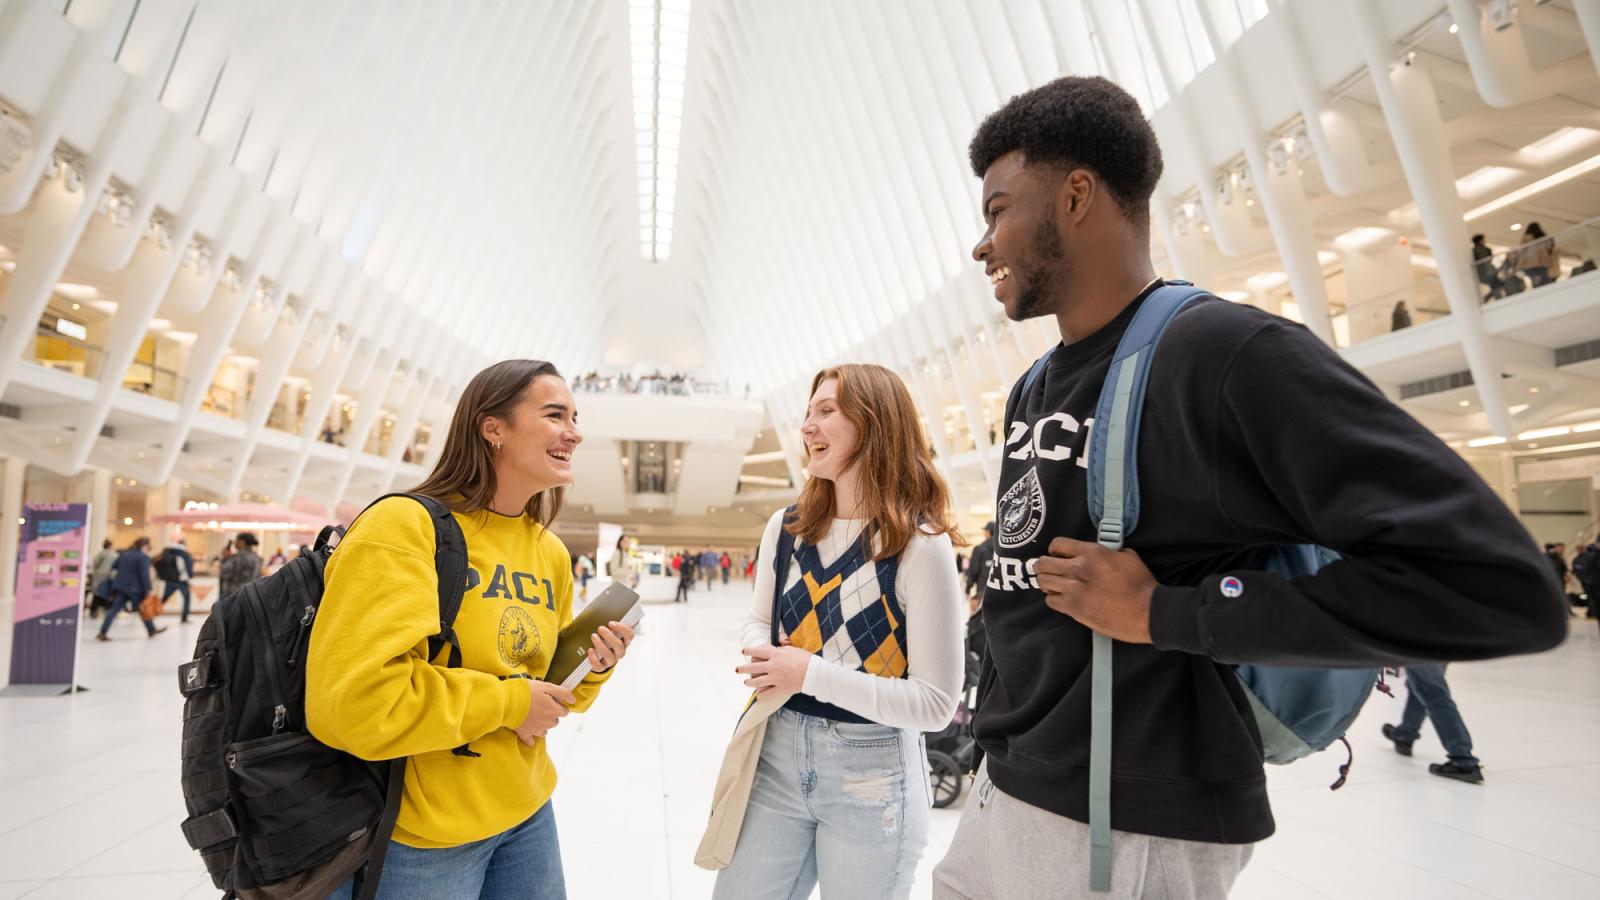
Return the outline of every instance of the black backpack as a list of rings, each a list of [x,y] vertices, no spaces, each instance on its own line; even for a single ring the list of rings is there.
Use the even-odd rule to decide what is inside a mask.
[[[321,743],[307,731],[305,717],[305,660],[313,623],[323,595],[323,575],[333,535],[344,531],[330,526],[318,536],[313,552],[219,600],[200,630],[193,660],[178,667],[179,687],[185,698],[181,777],[188,817],[181,826],[189,845],[199,851],[215,886],[229,897],[267,896],[255,889],[271,886],[275,898],[324,897],[366,866],[360,897],[374,896],[399,808],[406,759],[369,762]],[[453,625],[465,589],[468,565],[465,537],[445,505],[417,494],[388,494],[410,497],[427,508],[435,526],[440,632],[429,640],[429,659],[450,645],[449,667],[459,667],[462,658]],[[456,753],[474,755],[464,746]]]
[[[162,581],[175,582],[181,579],[180,562],[175,555],[163,550],[157,557],[154,562],[155,573]]]
[[[1600,580],[1600,564],[1600,547],[1592,546],[1580,553],[1574,558],[1571,568],[1572,574],[1582,582]]]

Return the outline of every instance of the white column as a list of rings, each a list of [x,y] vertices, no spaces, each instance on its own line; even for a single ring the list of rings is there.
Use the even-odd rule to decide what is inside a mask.
[[[22,515],[24,479],[26,463],[22,458],[8,457],[0,465],[0,687],[9,683],[10,662],[15,608],[16,565],[20,535],[19,519]]]
[[[1211,44],[1218,49],[1218,65],[1236,126],[1242,134],[1246,163],[1305,325],[1320,339],[1331,346],[1335,343],[1330,317],[1330,301],[1318,258],[1312,219],[1294,160],[1290,159],[1280,172],[1275,171],[1264,146],[1270,138],[1248,87],[1237,45],[1225,49],[1208,4],[1200,3],[1196,8]]]
[[[1575,0],[1573,5],[1594,64],[1598,68],[1600,68],[1600,0]]]
[[[1460,330],[1465,354],[1489,423],[1497,434],[1509,437],[1515,433],[1502,390],[1499,364],[1481,315],[1481,306],[1461,200],[1456,190],[1449,149],[1449,137],[1430,78],[1421,67],[1394,61],[1394,44],[1386,38],[1375,0],[1358,0],[1350,6],[1375,89],[1432,250],[1438,264],[1438,273],[1449,305]]]
[[[98,551],[101,542],[106,538],[111,515],[113,474],[110,470],[88,465],[69,487],[68,502],[90,504],[90,514],[87,526],[87,544],[92,554]]]

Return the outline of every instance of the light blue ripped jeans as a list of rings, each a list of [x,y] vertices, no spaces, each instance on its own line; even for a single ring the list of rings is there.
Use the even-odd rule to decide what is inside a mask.
[[[804,900],[819,883],[823,900],[907,899],[928,836],[931,802],[925,746],[920,733],[873,724],[840,723],[781,709],[769,719],[754,784],[732,862],[717,875],[713,900]]]

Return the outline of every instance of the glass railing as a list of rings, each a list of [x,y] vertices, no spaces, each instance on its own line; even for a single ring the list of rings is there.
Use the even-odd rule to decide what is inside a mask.
[[[1475,248],[1474,272],[1481,302],[1488,303],[1519,295],[1551,283],[1582,276],[1595,269],[1595,260],[1600,257],[1600,216],[1580,224],[1497,251],[1490,247]],[[1438,275],[1415,267],[1413,284],[1333,310],[1336,345],[1343,348],[1380,336],[1449,316],[1450,308]]]
[[[173,370],[141,362],[133,362],[123,376],[122,384],[124,388],[175,402],[183,396],[187,380]]]
[[[392,445],[392,433],[384,433],[375,428],[369,432],[364,448],[364,452],[379,456],[387,456]]]
[[[1475,248],[1475,271],[1483,300],[1487,302],[1504,299],[1561,280],[1586,274],[1596,268],[1596,259],[1600,257],[1600,217],[1539,237],[1530,237],[1527,231],[1517,246],[1496,252],[1487,247]]]
[[[67,336],[40,324],[36,331],[34,361],[41,365],[77,376],[91,379],[98,378],[105,358],[105,350],[99,346],[80,339]]]
[[[270,411],[266,424],[267,428],[288,433],[298,433],[298,428],[295,419],[288,408],[281,404],[277,404]]]
[[[238,418],[242,415],[241,402],[237,391],[217,384],[212,384],[208,389],[201,406],[202,410],[217,415],[230,418]]]
[[[748,386],[737,386],[726,380],[719,381],[700,379],[684,375],[653,375],[637,378],[630,375],[608,375],[590,374],[575,378],[570,385],[573,392],[665,396],[715,396],[748,398],[749,392]]]
[[[1415,278],[1410,286],[1396,289],[1333,311],[1333,324],[1337,346],[1341,348],[1389,333],[1449,316],[1450,311],[1441,282],[1436,274],[1429,273]]]
[[[269,413],[267,424],[268,428],[289,433],[299,433],[304,427],[304,410],[309,398],[307,393],[303,389],[285,388]]]

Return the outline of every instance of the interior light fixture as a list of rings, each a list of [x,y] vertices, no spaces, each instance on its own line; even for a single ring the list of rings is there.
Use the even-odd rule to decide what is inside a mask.
[[[1517,439],[1523,441],[1543,439],[1544,438],[1565,436],[1571,433],[1571,428],[1566,426],[1557,426],[1526,431],[1519,434]]]
[[[1467,212],[1464,218],[1470,221],[1514,204],[1571,180],[1582,176],[1600,168],[1600,155],[1595,155],[1565,169],[1513,191]]]
[[[1520,170],[1501,166],[1483,166],[1456,180],[1455,184],[1458,194],[1463,196],[1480,194],[1499,187],[1511,181],[1521,174]]]
[[[640,243],[642,256],[658,263],[670,257],[680,143],[691,0],[630,0],[629,13],[637,171],[640,206]]]
[[[1350,230],[1334,238],[1335,245],[1347,250],[1367,250],[1391,240],[1396,233],[1386,228],[1367,226],[1361,226]]]
[[[93,286],[84,284],[65,282],[57,284],[54,292],[70,299],[80,301],[93,300],[99,296],[99,291]]]
[[[1582,149],[1600,138],[1600,131],[1582,127],[1570,126],[1560,128],[1520,148],[1517,153],[1537,165],[1545,165]]]
[[[1470,440],[1466,443],[1470,447],[1477,448],[1500,445],[1507,443],[1507,438],[1500,436],[1491,436]]]
[[[1553,447],[1540,451],[1536,455],[1554,455],[1600,448],[1600,441],[1592,441]],[[1517,456],[1534,455],[1525,451],[1515,454]]]

